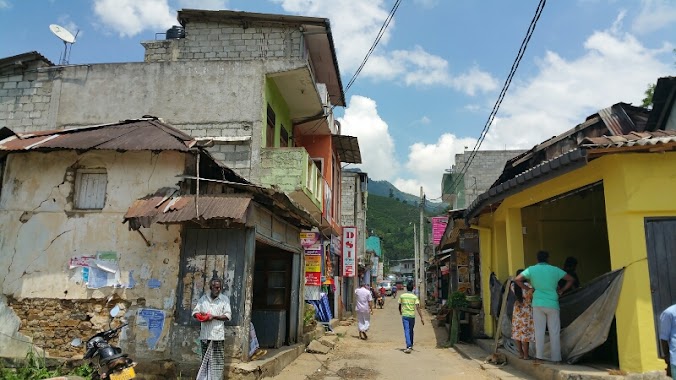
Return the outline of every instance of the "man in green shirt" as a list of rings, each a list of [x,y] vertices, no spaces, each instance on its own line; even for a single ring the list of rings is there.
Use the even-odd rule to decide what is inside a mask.
[[[538,251],[537,256],[538,264],[529,267],[516,277],[514,281],[518,286],[525,290],[527,289],[523,282],[527,280],[535,290],[532,303],[535,334],[536,359],[544,359],[544,346],[545,330],[549,329],[551,361],[556,363],[561,361],[559,296],[569,289],[574,283],[574,278],[561,269],[548,264],[549,253],[545,251]],[[558,288],[558,283],[562,278],[567,282],[562,288]]]
[[[399,311],[402,318],[403,325],[406,343],[405,353],[410,353],[412,350],[414,334],[415,316],[415,311],[417,310],[420,316],[422,325],[424,322],[418,297],[412,292],[413,288],[413,283],[408,281],[407,287],[407,292],[401,295],[399,299]]]

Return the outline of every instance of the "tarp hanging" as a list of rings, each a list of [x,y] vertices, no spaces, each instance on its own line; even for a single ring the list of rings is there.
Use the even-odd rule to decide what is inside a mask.
[[[600,276],[585,286],[567,294],[560,298],[561,334],[561,352],[563,360],[570,364],[577,362],[582,356],[604,343],[607,339],[617,306],[623,281],[624,269],[619,269]],[[518,354],[515,343],[511,338],[511,317],[515,295],[511,291],[508,297],[507,312],[510,318],[505,318],[501,329],[503,337],[504,347],[513,353]],[[550,357],[549,350],[549,339],[546,335],[545,342],[545,357]],[[530,344],[531,355],[534,356],[534,344]],[[501,286],[496,288],[496,294],[501,290]]]

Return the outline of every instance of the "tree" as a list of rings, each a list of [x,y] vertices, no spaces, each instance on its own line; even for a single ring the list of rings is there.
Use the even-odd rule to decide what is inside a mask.
[[[652,105],[653,101],[654,89],[655,91],[656,84],[649,84],[647,88],[644,93],[645,97],[642,101],[642,107],[648,108]]]

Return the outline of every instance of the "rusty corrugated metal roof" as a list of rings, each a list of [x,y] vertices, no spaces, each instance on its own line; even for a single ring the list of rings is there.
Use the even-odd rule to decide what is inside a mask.
[[[27,133],[20,133],[15,136],[0,141],[0,150],[7,151],[19,151],[68,149],[87,150],[91,149],[128,151],[151,150],[173,150],[187,152],[195,143],[192,137],[160,121],[156,118],[143,118],[141,119],[127,120],[111,124]]]
[[[628,134],[616,136],[612,136],[592,137],[586,138],[581,142],[581,146],[592,149],[597,148],[618,148],[641,147],[651,147],[662,144],[676,144],[676,131],[672,130],[657,130],[659,131],[632,132]]]
[[[194,195],[170,196],[157,195],[148,198],[136,200],[129,208],[124,217],[124,222],[129,222],[130,229],[137,229],[141,227],[148,227],[154,223],[177,223],[196,220],[227,219],[237,223],[245,223],[248,209],[252,200],[250,196],[232,195],[202,195],[198,197]],[[197,213],[197,205],[199,209],[199,217]]]

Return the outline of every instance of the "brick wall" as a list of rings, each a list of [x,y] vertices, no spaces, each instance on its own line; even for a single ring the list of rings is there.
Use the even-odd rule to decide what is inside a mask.
[[[186,60],[248,60],[252,59],[287,58],[302,59],[305,55],[302,35],[299,26],[293,26],[269,23],[259,23],[245,27],[240,24],[236,24],[217,22],[191,22],[186,25],[186,37],[182,39],[157,41],[150,41],[142,43],[146,50],[144,60],[148,62]]]
[[[4,69],[0,74],[0,126],[5,126],[17,132],[24,132],[45,129],[48,123],[52,86],[51,78],[56,71],[44,69],[39,71],[40,65],[34,62],[28,67],[20,67]]]
[[[462,208],[469,207],[474,200],[481,194],[489,189],[502,172],[506,161],[525,151],[521,150],[503,150],[501,151],[478,151],[464,176],[464,186],[465,200],[464,204],[458,203],[457,207]],[[455,155],[455,160],[454,171],[461,172],[465,166],[471,152],[470,152]]]

